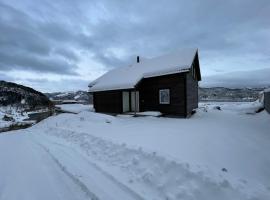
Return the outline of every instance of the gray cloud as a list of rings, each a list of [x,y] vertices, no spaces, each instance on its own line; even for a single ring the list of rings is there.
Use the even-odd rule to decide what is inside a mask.
[[[266,68],[268,69],[253,70],[249,71],[237,71],[233,72],[214,75],[205,77],[200,86],[205,87],[227,87],[231,88],[256,87],[270,87],[270,79],[269,81],[270,68]]]
[[[61,48],[57,48],[59,49],[55,49],[54,52],[55,53],[63,57],[64,58],[68,59],[68,60],[76,62],[79,61],[79,57],[77,56],[75,52],[69,49]]]
[[[268,20],[270,16],[270,5],[269,0],[241,0],[237,1],[233,0],[223,1],[207,0],[203,1],[199,0],[188,1],[184,0],[134,1],[123,0],[119,1],[105,0],[101,1],[95,0],[91,1],[83,0],[79,1],[65,0],[54,2],[47,0],[25,0],[19,2],[15,0],[0,0],[0,71],[5,71],[13,69],[20,69],[32,71],[47,72],[58,74],[76,75],[76,71],[81,70],[80,61],[85,59],[85,55],[92,55],[88,59],[96,62],[108,69],[134,62],[135,55],[146,57],[154,56],[183,47],[199,47],[203,77],[210,71],[217,73],[221,71],[228,72],[238,70],[251,70],[269,67],[270,59],[270,26]],[[91,66],[87,70],[91,71]]]
[[[89,81],[88,80],[74,79],[67,79],[67,78],[59,80],[60,81],[49,80],[45,78],[39,78],[37,79],[28,79],[16,80],[17,83],[20,83],[25,85],[36,89],[40,91],[47,92],[57,92],[61,91],[65,92],[72,91],[81,90],[85,90],[88,88],[86,88],[89,83]]]
[[[75,54],[72,54],[70,50],[68,49],[63,50],[59,49],[57,53],[62,55],[62,58],[59,58],[53,55],[53,48],[57,47],[58,45],[51,42],[49,35],[45,35],[42,33],[41,25],[31,18],[26,14],[5,4],[0,3],[0,35],[1,33],[0,42],[0,70],[6,70],[19,69],[37,71],[48,72],[62,74],[71,74],[75,75],[76,64],[67,61],[71,60],[75,60]],[[61,34],[65,35],[62,31]]]
[[[20,52],[12,52],[12,55],[7,52],[1,52],[0,50],[0,69],[1,71],[13,69],[31,70],[39,72],[48,72],[60,74],[65,74],[76,75],[76,74],[73,70],[74,65],[71,64],[62,59],[46,57],[41,57],[34,55],[27,54]]]

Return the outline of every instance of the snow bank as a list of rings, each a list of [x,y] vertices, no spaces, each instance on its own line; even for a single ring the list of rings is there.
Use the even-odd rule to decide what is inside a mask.
[[[258,101],[254,101],[256,102],[213,102],[200,103],[200,109],[204,108],[209,109],[217,109],[218,106],[221,110],[233,112],[239,114],[255,114],[259,109],[263,108],[263,106],[262,102]]]

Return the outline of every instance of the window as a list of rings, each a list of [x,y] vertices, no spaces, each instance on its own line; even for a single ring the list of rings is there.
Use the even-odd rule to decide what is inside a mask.
[[[162,89],[160,90],[159,91],[159,103],[162,104],[170,104],[170,90],[168,89]]]

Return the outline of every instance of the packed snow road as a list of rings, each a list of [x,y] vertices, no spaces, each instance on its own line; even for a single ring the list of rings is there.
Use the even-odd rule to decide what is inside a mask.
[[[65,146],[51,143],[44,140],[42,145],[35,136],[31,135],[26,129],[11,133],[0,135],[0,199],[7,200],[49,200],[57,200],[61,199],[66,200],[77,200],[89,199],[93,200],[100,199],[141,199],[140,196],[130,190],[115,180],[91,163],[84,159],[82,155],[77,153],[71,149],[67,149]]]
[[[7,134],[1,134],[0,145],[0,163],[1,161],[0,170],[0,199],[8,199],[12,200],[21,199],[30,199],[28,200],[37,199],[78,199],[87,199],[85,195],[80,190],[79,186],[72,181],[49,155],[46,151],[45,151],[36,143],[32,139],[29,135],[24,133],[24,131]]]

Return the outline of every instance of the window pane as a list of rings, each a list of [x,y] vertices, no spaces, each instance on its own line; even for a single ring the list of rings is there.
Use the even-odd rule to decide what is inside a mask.
[[[159,98],[160,104],[169,104],[170,102],[170,90],[168,89],[163,89],[159,91]]]

